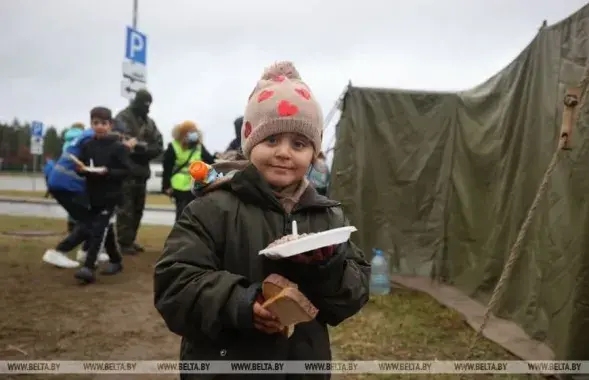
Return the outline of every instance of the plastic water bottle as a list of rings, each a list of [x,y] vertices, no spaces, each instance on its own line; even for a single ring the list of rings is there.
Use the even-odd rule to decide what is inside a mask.
[[[388,264],[383,254],[382,250],[374,249],[374,256],[371,262],[371,267],[370,290],[371,294],[376,295],[384,295],[389,294],[391,290],[389,274]]]

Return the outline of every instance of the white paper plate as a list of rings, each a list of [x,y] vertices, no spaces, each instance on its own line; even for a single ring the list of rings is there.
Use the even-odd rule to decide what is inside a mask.
[[[101,173],[107,170],[106,169],[105,167],[87,167],[83,169],[87,172],[94,173]]]
[[[272,247],[260,251],[259,254],[264,255],[270,258],[284,258],[293,256],[302,253],[329,246],[343,243],[349,240],[351,233],[358,230],[352,226],[348,226],[325,231],[302,237],[296,240],[291,241]]]

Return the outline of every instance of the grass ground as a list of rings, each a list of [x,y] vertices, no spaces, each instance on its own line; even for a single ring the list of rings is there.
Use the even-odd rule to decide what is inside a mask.
[[[43,199],[45,192],[43,191],[38,191],[4,190],[0,190],[0,196],[19,198],[34,198]],[[162,194],[148,194],[146,200],[146,204],[153,206],[173,206],[173,204],[170,199],[170,198]]]
[[[102,277],[93,286],[81,287],[76,284],[71,270],[61,270],[42,264],[41,259],[44,250],[57,242],[66,224],[58,220],[0,216],[0,296],[3,306],[0,310],[0,357],[6,360],[16,359],[93,360],[168,360],[177,358],[180,340],[169,332],[153,307],[152,294],[152,275],[153,265],[160,253],[169,228],[148,226],[141,226],[139,241],[148,248],[144,254],[134,257],[125,257],[125,270],[120,276]],[[375,298],[357,315],[332,330],[332,345],[336,360],[458,360],[467,358],[467,350],[473,332],[458,314],[441,306],[428,296],[405,290],[397,290],[390,296]],[[493,360],[515,359],[493,343],[481,339],[470,359]],[[3,233],[17,230],[34,230],[55,231],[55,236],[37,238],[8,236]],[[340,379],[390,379],[399,377],[390,375],[336,376]],[[530,377],[469,375],[462,379],[513,379]],[[460,379],[454,375],[426,377],[437,379]],[[402,376],[409,379],[422,378],[426,376]],[[74,378],[65,376],[52,376],[52,379]],[[177,378],[158,375],[157,379]],[[19,380],[36,378],[19,376]],[[143,374],[140,379],[151,379]],[[80,379],[89,377],[75,376]]]

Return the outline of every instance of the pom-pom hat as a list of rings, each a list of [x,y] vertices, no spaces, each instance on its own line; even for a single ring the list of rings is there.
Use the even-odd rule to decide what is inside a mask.
[[[241,132],[242,150],[245,156],[249,158],[252,148],[270,136],[282,133],[296,133],[307,137],[313,145],[316,155],[320,152],[321,148],[323,125],[323,116],[320,106],[313,96],[308,86],[302,81],[298,72],[291,62],[278,62],[265,70],[250,97],[245,112]]]

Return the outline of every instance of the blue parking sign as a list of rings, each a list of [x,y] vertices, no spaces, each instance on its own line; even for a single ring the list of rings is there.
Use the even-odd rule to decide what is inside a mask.
[[[131,61],[139,64],[146,65],[147,38],[145,35],[134,29],[130,27],[127,27],[126,40],[126,48],[125,57]]]
[[[33,121],[31,124],[31,132],[32,136],[38,137],[42,137],[43,135],[43,131],[44,127],[42,122],[38,121]]]

